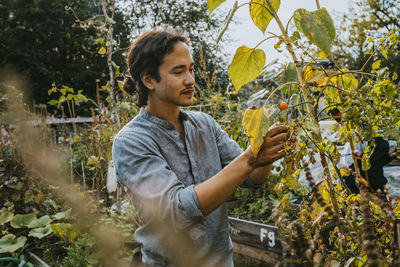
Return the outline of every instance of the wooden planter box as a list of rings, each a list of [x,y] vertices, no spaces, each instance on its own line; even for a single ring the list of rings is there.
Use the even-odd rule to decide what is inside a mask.
[[[273,265],[286,258],[290,254],[282,245],[283,238],[275,226],[255,222],[229,217],[229,222],[231,230],[231,237],[233,244],[235,253],[263,262]]]

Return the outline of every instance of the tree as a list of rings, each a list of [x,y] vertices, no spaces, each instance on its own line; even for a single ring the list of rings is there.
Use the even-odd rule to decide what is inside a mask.
[[[400,74],[400,67],[398,63],[400,60],[400,45],[399,41],[400,35],[400,0],[358,0],[353,5],[349,13],[344,15],[340,30],[342,32],[341,37],[337,42],[337,49],[334,53],[336,58],[340,59],[341,64],[351,69],[361,69],[370,56],[371,52],[377,47],[377,42],[387,44],[387,46],[392,46],[391,49],[386,49],[377,52],[377,56],[381,61],[382,66],[386,67]],[[365,67],[371,68],[371,61]],[[347,14],[359,14],[356,16]]]
[[[0,45],[0,68],[11,69],[29,78],[32,98],[37,102],[47,103],[48,99],[47,92],[53,82],[58,86],[65,85],[77,89],[84,89],[84,93],[92,98],[96,96],[96,79],[108,80],[106,76],[107,70],[106,57],[98,52],[102,45],[98,40],[103,35],[98,27],[100,23],[94,19],[86,23],[82,22],[101,13],[95,1],[69,0],[4,0],[0,5],[0,37],[2,41]],[[123,15],[117,11],[115,16],[116,26],[114,33],[115,39],[120,41],[121,45],[127,46],[128,33],[123,23]],[[115,60],[119,59],[116,64],[123,64],[123,55],[116,55]]]
[[[215,40],[222,18],[218,15],[208,16],[207,2],[191,0],[186,1],[176,0],[163,0],[159,1],[145,0],[135,0],[133,1],[124,1],[124,8],[125,12],[129,17],[129,23],[131,27],[133,35],[138,35],[144,31],[149,30],[155,27],[168,26],[184,31],[188,35],[193,52],[193,56],[195,63],[201,65],[204,56],[205,62],[205,68],[209,77],[216,71],[217,79],[221,88],[225,88],[228,83],[228,79],[225,68],[226,65],[225,56],[222,52],[216,52]],[[196,79],[201,87],[206,86],[206,82],[202,79]],[[202,76],[197,73],[196,77]]]

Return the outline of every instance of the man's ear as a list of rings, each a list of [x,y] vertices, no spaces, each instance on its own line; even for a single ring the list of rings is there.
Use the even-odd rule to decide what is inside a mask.
[[[150,90],[154,90],[154,78],[150,75],[146,73],[143,73],[141,76],[141,80],[144,85]]]

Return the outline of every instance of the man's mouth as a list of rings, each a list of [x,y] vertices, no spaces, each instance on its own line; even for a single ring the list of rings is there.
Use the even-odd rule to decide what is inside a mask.
[[[180,93],[183,94],[193,94],[195,90],[193,89],[195,88],[188,88],[190,89],[185,89]]]

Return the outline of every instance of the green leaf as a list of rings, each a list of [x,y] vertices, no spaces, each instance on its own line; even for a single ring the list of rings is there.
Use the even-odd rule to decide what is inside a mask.
[[[10,234],[3,236],[0,240],[0,253],[12,253],[24,246],[27,240],[27,238],[23,236],[20,237],[16,239],[14,234]]]
[[[35,237],[40,239],[52,233],[52,229],[49,223],[43,227],[33,229],[30,231],[28,236],[30,236]]]
[[[98,52],[99,54],[104,55],[106,53],[106,49],[103,47],[101,47]]]
[[[208,0],[208,4],[209,16],[215,9],[216,8],[224,2],[226,1],[224,0]]]
[[[356,88],[357,89],[359,84],[357,79],[356,79],[352,73],[347,73],[345,74],[339,75],[338,80],[341,85],[341,87],[349,92],[353,92]],[[340,72],[348,72],[349,70],[344,68],[340,70],[342,71]]]
[[[47,215],[45,215],[38,219],[31,222],[28,226],[28,228],[37,228],[45,226],[49,224],[53,220]]]
[[[235,1],[234,5],[231,10],[230,10],[221,27],[220,27],[216,41],[217,45],[218,43],[222,37],[229,25],[232,20],[233,16],[237,9],[238,3],[239,2]]]
[[[373,89],[375,93],[376,93],[379,95],[385,95],[385,97],[389,99],[393,97],[396,94],[397,88],[395,84],[389,80],[384,80],[378,82]]]
[[[327,87],[326,87],[324,91],[325,95],[329,98],[329,102],[330,104],[335,103],[341,103],[339,95],[337,88],[329,86]]]
[[[73,93],[74,93],[74,89],[70,87],[66,86],[64,87],[68,92]]]
[[[328,55],[332,44],[335,37],[336,33],[333,21],[329,14],[325,8],[322,8],[312,12],[309,12],[304,9],[299,9],[295,11],[294,15],[294,19],[297,29],[301,32],[308,38],[310,42],[318,46],[324,53]]]
[[[71,208],[67,210],[66,211],[57,213],[54,216],[53,214],[53,219],[58,220],[62,220],[71,218],[71,213],[72,209]]]
[[[34,196],[34,192],[33,191],[28,189],[29,190],[25,191],[24,196],[24,204],[29,203],[27,202],[33,201]]]
[[[48,101],[48,104],[51,105],[57,105],[58,103],[58,101],[53,99],[53,100]]]
[[[68,94],[66,100],[69,101],[73,99],[74,97],[74,95],[72,94]]]
[[[237,92],[243,85],[253,80],[260,74],[262,70],[265,65],[266,57],[264,51],[260,49],[249,48],[245,46],[237,48],[234,58],[228,71],[228,73]]]
[[[13,228],[19,228],[26,227],[35,220],[37,220],[36,215],[35,213],[30,213],[28,214],[21,215],[19,214],[14,216],[11,221],[10,224]]]
[[[24,184],[24,183],[20,181],[16,184],[9,184],[7,185],[8,187],[16,190],[19,191],[23,188]]]
[[[65,88],[61,88],[60,91],[64,97],[65,94],[66,96],[67,89]]]
[[[59,104],[65,102],[66,99],[64,95],[61,95],[58,100],[58,102]]]
[[[8,207],[3,207],[0,211],[0,226],[10,221],[14,216],[14,205],[12,205]]]
[[[272,14],[269,11],[267,3],[266,4],[264,0],[252,0],[249,6],[250,11],[250,15],[254,23],[261,31],[264,35],[266,29],[270,22],[273,18]],[[279,9],[280,5],[280,0],[271,0],[273,6],[276,12]]]

